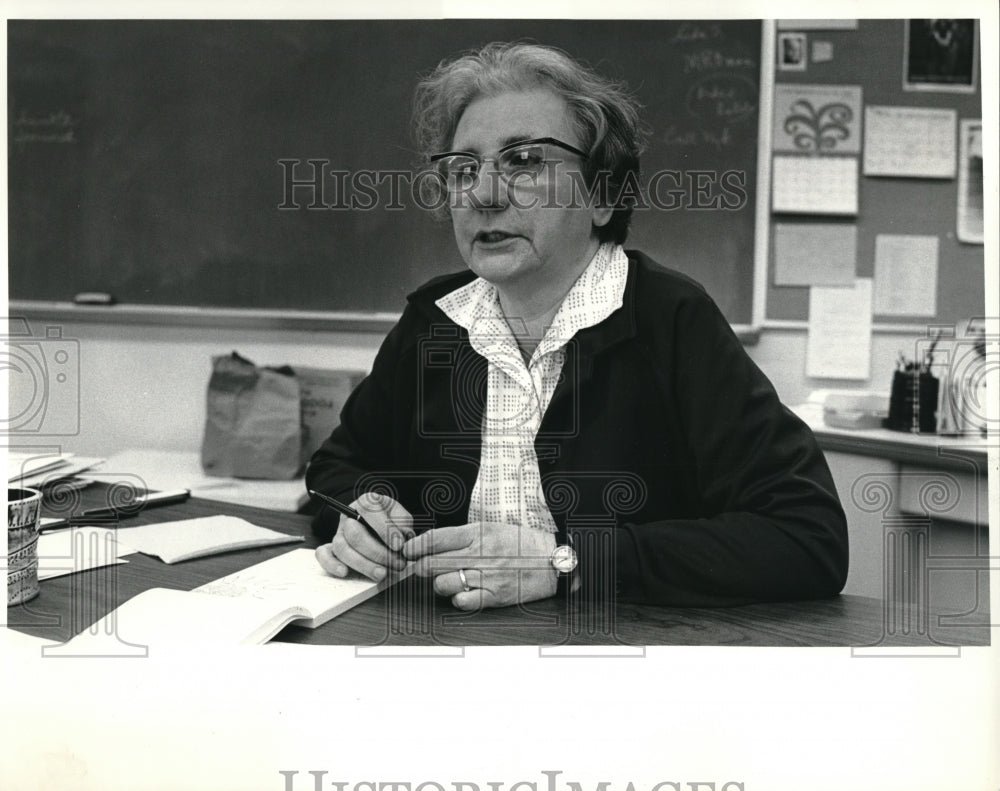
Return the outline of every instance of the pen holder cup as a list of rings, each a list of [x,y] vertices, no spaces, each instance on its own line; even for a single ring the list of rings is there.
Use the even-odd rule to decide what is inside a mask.
[[[8,545],[7,554],[8,606],[22,603],[34,598],[39,593],[37,548],[42,496],[40,491],[28,488],[8,488]]]
[[[884,427],[892,430],[916,433],[935,433],[937,425],[936,417],[939,389],[939,380],[928,372],[895,371],[893,377],[888,416],[884,423]]]

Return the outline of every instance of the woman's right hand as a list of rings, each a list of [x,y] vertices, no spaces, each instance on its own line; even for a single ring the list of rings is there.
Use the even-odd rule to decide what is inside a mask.
[[[407,563],[400,550],[406,541],[415,536],[412,516],[404,507],[391,497],[376,493],[365,493],[350,505],[360,512],[382,539],[377,539],[359,522],[344,516],[340,517],[338,529],[332,541],[317,548],[316,557],[322,568],[335,577],[344,578],[351,568],[376,582],[385,578],[388,570],[402,570]]]

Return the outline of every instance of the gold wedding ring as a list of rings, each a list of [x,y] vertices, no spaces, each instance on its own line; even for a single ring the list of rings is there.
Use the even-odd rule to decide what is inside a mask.
[[[471,591],[471,587],[468,582],[464,569],[459,569],[458,572],[464,591],[467,592]]]

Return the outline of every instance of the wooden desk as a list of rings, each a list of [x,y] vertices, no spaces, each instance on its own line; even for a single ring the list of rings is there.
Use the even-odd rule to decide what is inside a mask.
[[[845,593],[876,598],[885,597],[888,589],[903,583],[906,576],[927,598],[931,608],[949,612],[970,612],[988,607],[990,568],[997,566],[989,551],[988,450],[997,443],[977,436],[957,437],[913,434],[882,429],[850,430],[824,426],[821,407],[809,403],[793,410],[811,427],[828,460],[849,525],[850,570]],[[913,550],[907,559],[898,555],[904,543]]]
[[[594,645],[613,646],[672,645],[928,647],[989,644],[989,630],[982,619],[974,623],[938,618],[936,614],[886,610],[877,598],[842,596],[819,601],[761,604],[730,608],[663,608],[622,603],[587,623],[569,602],[555,598],[526,605],[468,614],[453,609],[448,602],[424,594],[428,581],[413,578],[315,630],[290,625],[275,638],[280,641],[316,644],[461,646],[466,645]],[[140,553],[128,557],[128,563],[42,581],[40,595],[28,603],[7,609],[9,627],[46,639],[65,641],[129,598],[151,587],[189,589],[292,549],[285,546],[246,550],[170,565]],[[283,532],[306,535],[306,546],[316,545],[308,531],[309,517],[194,498],[185,503],[157,508],[128,520],[128,526],[225,513]],[[84,491],[82,508],[100,505],[102,493],[97,486]]]

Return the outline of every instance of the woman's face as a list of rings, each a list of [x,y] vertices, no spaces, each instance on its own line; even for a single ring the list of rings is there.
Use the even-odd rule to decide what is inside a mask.
[[[509,185],[496,171],[494,158],[501,147],[523,140],[551,137],[580,149],[584,147],[574,126],[572,114],[563,98],[545,88],[478,97],[464,110],[455,132],[451,150],[470,152],[486,158],[477,184],[467,191],[451,196],[451,213],[456,241],[464,260],[476,274],[500,287],[513,284],[520,288],[565,281],[568,271],[577,276],[597,247],[596,227],[608,222],[612,210],[589,207],[582,172],[583,158],[556,146],[546,147],[554,155],[535,180],[515,178]]]

